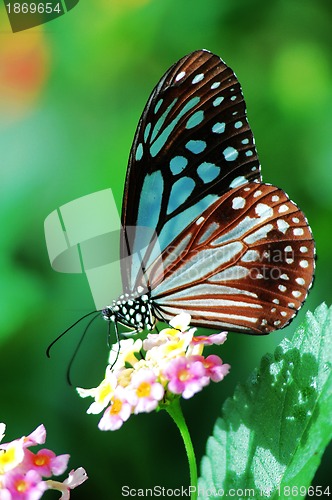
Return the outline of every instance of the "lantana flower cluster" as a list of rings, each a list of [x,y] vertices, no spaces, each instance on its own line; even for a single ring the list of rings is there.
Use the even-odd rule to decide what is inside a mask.
[[[81,484],[87,479],[87,475],[85,471],[82,467],[71,471],[66,479],[62,482],[43,478],[49,478],[53,475],[57,476],[63,474],[67,467],[68,461],[70,456],[67,454],[57,455],[52,451],[48,449],[41,449],[35,453],[28,448],[45,443],[46,437],[46,429],[42,424],[34,430],[31,434],[7,443],[1,443],[5,433],[6,425],[0,422],[0,500],[36,500],[40,499],[45,491],[51,489],[57,490],[62,493],[61,500],[68,500],[70,497],[70,490]]]
[[[197,328],[189,328],[191,317],[186,313],[181,313],[170,321],[171,328],[164,329],[158,334],[149,333],[144,340],[129,338],[120,341],[119,345],[115,345],[111,351],[104,379],[96,388],[89,389],[77,388],[79,395],[84,398],[90,396],[95,399],[88,409],[87,413],[98,414],[105,410],[98,426],[100,430],[118,430],[131,415],[160,409],[171,403],[176,397],[190,398],[210,383],[210,381],[219,382],[228,374],[230,366],[224,363],[220,357],[216,355],[203,356],[204,346],[224,343],[227,337],[225,332],[208,336],[193,336]]]

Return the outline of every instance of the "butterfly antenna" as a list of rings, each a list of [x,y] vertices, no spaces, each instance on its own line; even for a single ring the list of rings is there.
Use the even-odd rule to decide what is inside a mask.
[[[51,343],[47,348],[46,353],[47,357],[50,358],[50,351],[54,344],[59,340],[70,330],[74,327],[81,321],[92,314],[98,313],[99,315],[99,311],[91,311],[91,312],[83,316],[75,322],[63,332],[53,341]]]
[[[72,386],[71,379],[70,375],[72,366],[75,359],[82,343],[89,328],[93,322],[98,316],[99,318],[99,310],[97,314],[90,320],[85,328],[83,333],[79,341],[71,358],[68,366],[66,375],[67,381],[70,386]]]

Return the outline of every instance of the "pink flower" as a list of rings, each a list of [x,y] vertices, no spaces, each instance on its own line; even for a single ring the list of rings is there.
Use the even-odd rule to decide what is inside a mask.
[[[164,389],[161,383],[157,382],[157,377],[151,369],[143,368],[133,373],[130,386],[131,390],[128,390],[128,401],[134,409],[134,413],[137,414],[143,412],[151,412],[157,407],[159,402],[164,397]]]
[[[43,424],[41,424],[30,434],[26,437],[24,439],[24,447],[28,447],[39,444],[44,444],[46,440],[46,430]]]
[[[25,448],[35,445],[44,443],[46,439],[46,428],[42,424],[36,428],[32,433],[27,436],[24,436],[9,443],[2,443],[0,448],[5,449],[18,441],[22,441],[22,446]],[[0,441],[3,439],[5,432],[6,427],[5,424],[0,424]]]
[[[217,345],[223,344],[227,338],[227,332],[221,332],[221,333],[208,336],[197,336],[193,337],[188,348],[186,355],[188,357],[196,355],[202,355],[204,348],[204,346]]]
[[[30,470],[25,474],[18,472],[14,472],[5,476],[4,482],[5,490],[12,495],[7,497],[12,500],[37,500],[41,498],[44,492],[47,488],[47,484],[43,482],[40,475],[34,470]],[[6,499],[6,493],[0,497]]]
[[[219,356],[215,355],[210,355],[202,361],[206,370],[207,375],[209,376],[212,381],[217,382],[221,381],[229,372],[230,368],[230,364],[223,364],[222,360]]]
[[[227,337],[227,332],[221,332],[218,334],[213,334],[209,336],[197,336],[193,337],[192,342],[193,344],[214,345],[220,345],[224,343],[226,341]]]
[[[111,405],[106,410],[98,425],[100,430],[115,430],[119,429],[126,420],[130,417],[132,409],[126,398],[126,392],[124,388],[118,386],[111,401]]]
[[[69,458],[69,454],[65,454],[57,456],[53,451],[47,449],[43,449],[34,454],[30,450],[26,450],[25,455],[24,461],[22,465],[29,469],[35,470],[37,472],[42,476],[47,477],[54,475],[60,475],[66,470]]]
[[[209,377],[206,372],[205,366],[202,360],[204,361],[204,357],[194,357],[190,358],[183,357],[174,359],[170,362],[164,371],[164,375],[169,381],[167,389],[175,394],[182,394],[183,398],[188,399],[198,392],[205,386],[209,384]]]
[[[104,414],[98,424],[99,430],[118,430],[131,415],[163,408],[174,401],[174,395],[180,395],[186,399],[190,398],[196,393],[200,391],[212,381],[217,382],[222,380],[229,370],[230,366],[223,363],[219,356],[202,357],[205,346],[224,344],[228,333],[222,332],[208,336],[194,336],[197,328],[190,328],[190,314],[183,312],[170,320],[169,327],[162,330],[157,334],[149,333],[145,339],[139,339],[134,342],[133,338],[120,341],[120,353],[118,348],[111,352],[105,379],[97,388],[89,389],[77,389],[81,397],[93,396],[96,401],[88,408],[88,413],[98,413],[103,410]],[[109,384],[110,377],[113,377],[113,383]]]
[[[44,443],[46,436],[45,426],[41,425],[29,436],[20,438],[7,443],[0,444],[0,500],[39,500],[47,489],[56,489],[62,492],[61,500],[68,500],[70,495],[70,490],[87,479],[84,469],[80,468],[70,473],[68,478],[63,483],[51,480],[43,481],[42,478],[51,476],[53,474],[58,475],[63,473],[67,467],[69,455],[65,454],[57,456],[53,451],[44,448],[36,453],[31,452],[27,447],[39,444]],[[5,430],[5,424],[0,424],[0,440],[3,438]]]

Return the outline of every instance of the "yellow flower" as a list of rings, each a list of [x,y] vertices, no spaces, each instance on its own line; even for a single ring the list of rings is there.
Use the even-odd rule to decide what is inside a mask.
[[[22,462],[24,457],[23,438],[12,442],[7,445],[2,445],[6,447],[1,449],[0,450],[0,474],[4,474],[9,471],[13,469]]]
[[[111,370],[109,365],[106,370],[105,378],[96,388],[88,389],[78,388],[76,389],[79,395],[83,398],[90,396],[94,397],[95,401],[91,404],[87,411],[88,414],[97,414],[101,412],[109,403],[112,397],[117,386],[118,382],[117,377]]]
[[[114,345],[110,353],[109,360],[109,365],[112,366],[114,371],[125,366],[126,363],[133,366],[137,363],[138,359],[137,355],[142,348],[142,340],[140,339],[135,340],[131,338],[127,339],[121,340],[119,345]]]
[[[134,370],[132,369],[134,368],[130,368],[126,369],[120,370],[117,372],[116,373],[118,381],[118,385],[125,387],[129,385],[131,381],[131,377]]]

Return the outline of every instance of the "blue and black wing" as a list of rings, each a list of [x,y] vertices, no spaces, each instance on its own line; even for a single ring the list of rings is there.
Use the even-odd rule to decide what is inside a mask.
[[[142,281],[142,273],[172,242],[179,234],[209,206],[230,189],[251,181],[261,181],[260,167],[253,136],[246,117],[246,108],[240,84],[232,70],[217,56],[205,50],[198,50],[184,57],[169,69],[152,92],[138,125],[130,155],[123,200],[122,219],[124,234],[121,245],[122,265],[122,275],[125,289],[132,292]],[[157,244],[150,244],[153,239],[154,235],[158,240]]]

